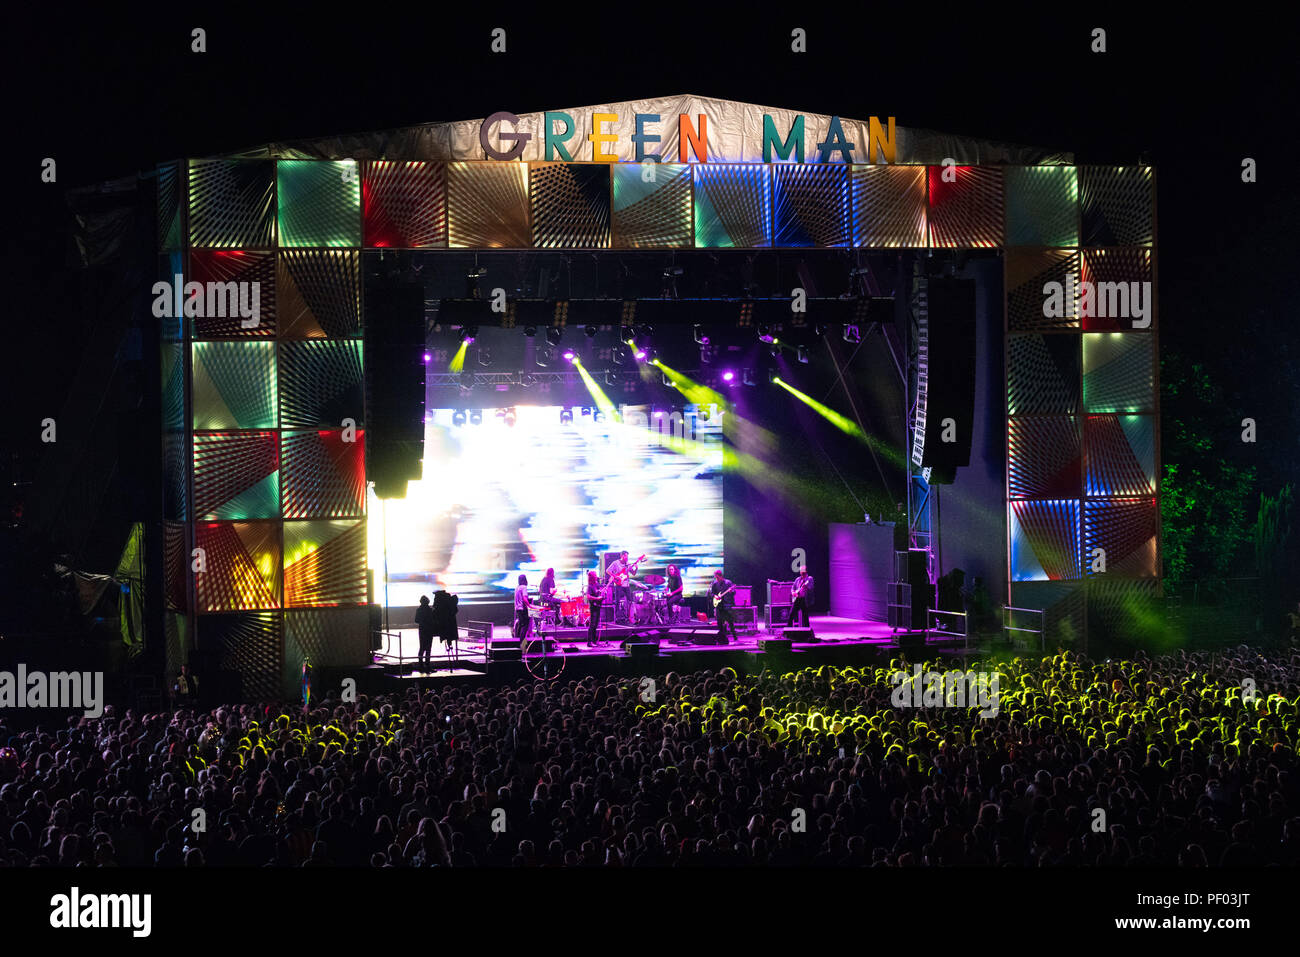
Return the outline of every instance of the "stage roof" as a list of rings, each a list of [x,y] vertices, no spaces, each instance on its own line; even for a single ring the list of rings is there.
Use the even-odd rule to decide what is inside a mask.
[[[764,114],[770,116],[779,136],[785,139],[800,114],[804,117],[806,161],[817,161],[817,144],[827,139],[833,117],[687,94],[564,109],[576,121],[570,144],[575,162],[591,160],[593,144],[587,141],[593,113],[613,114],[618,118],[601,126],[602,131],[617,135],[617,141],[605,147],[623,162],[635,162],[635,115],[657,114],[661,121],[646,129],[662,137],[649,147],[670,162],[678,155],[678,116],[685,115],[693,121],[701,114],[708,117],[708,160],[714,162],[763,162]],[[221,155],[228,158],[381,159],[449,161],[486,159],[479,136],[483,118],[435,123],[392,129],[271,143]],[[896,164],[940,164],[948,158],[960,165],[1028,165],[1073,163],[1073,153],[946,134],[932,130],[896,125]],[[533,133],[519,160],[544,161],[542,112],[519,114],[519,130]],[[870,133],[868,120],[840,118],[844,139],[857,145],[857,154],[865,156]],[[888,123],[888,116],[879,116],[880,123]]]

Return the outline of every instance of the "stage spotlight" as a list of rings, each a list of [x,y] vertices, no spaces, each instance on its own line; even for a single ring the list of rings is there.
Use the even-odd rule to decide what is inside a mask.
[[[591,416],[593,411],[591,407],[581,407],[580,413],[583,417],[587,417]]]
[[[517,414],[515,408],[510,408],[505,411],[503,419],[505,425],[512,428],[515,426],[517,419]]]
[[[636,337],[639,339],[648,339],[653,335],[654,331],[653,326],[646,324],[642,324],[636,327]]]
[[[698,344],[706,346],[710,344],[710,337],[703,331],[703,327],[699,324],[694,324],[693,329],[694,341]]]
[[[456,410],[452,416],[452,423],[454,427],[461,427],[465,425],[466,421],[466,416],[465,412],[461,410]]]
[[[778,341],[774,341],[769,350],[770,355],[774,358],[779,358],[781,355],[781,348]]]
[[[475,299],[479,298],[479,279],[487,273],[487,268],[483,266],[478,266],[470,269],[466,274],[467,292],[467,298]]]
[[[675,387],[676,384],[670,377],[667,373],[662,373],[662,381],[665,386],[670,387]]]
[[[802,345],[797,347],[796,354],[798,362],[805,364],[809,364],[809,351],[807,347]]]
[[[593,412],[592,419],[593,417],[593,422],[599,423],[604,422],[605,418],[604,412],[598,409]]]
[[[576,357],[576,353],[571,349],[567,349],[563,354],[563,358],[571,363],[575,361]]]
[[[758,379],[756,370],[751,368],[745,368],[742,372],[742,381],[745,386],[756,386],[758,383]]]
[[[825,336],[828,330],[826,323],[816,323],[813,328],[814,334],[817,338],[821,338]]]
[[[850,343],[856,343],[860,342],[861,336],[860,329],[857,324],[848,324],[846,323],[843,328],[843,340]]]
[[[724,382],[729,383],[733,382],[735,378],[735,374],[732,370],[728,370],[723,372],[721,377]]]
[[[469,342],[473,342],[477,335],[478,331],[477,325],[467,325],[460,328],[459,337],[461,341]]]
[[[535,355],[535,361],[538,366],[544,368],[550,365],[554,358],[554,350],[549,346],[541,346],[537,348]]]
[[[520,377],[520,383],[521,387],[527,388],[532,386],[538,381],[537,376],[531,373],[523,373]]]
[[[617,372],[611,370],[606,372],[604,377],[604,381],[607,386],[613,386],[617,384],[619,377]]]
[[[776,383],[780,382],[780,377],[776,370],[770,369],[768,372],[768,383]]]
[[[773,327],[767,323],[759,323],[757,327],[758,336],[760,341],[769,343],[773,343],[777,341],[774,335]]]
[[[459,383],[462,390],[469,391],[473,389],[475,382],[474,374],[468,371],[460,373],[459,379]]]
[[[598,327],[594,325],[588,325],[584,327],[584,334],[589,338],[594,338],[598,331]]]
[[[483,417],[481,409],[474,409],[469,414],[469,423],[472,425],[477,426],[482,424]]]
[[[619,344],[612,352],[612,360],[618,364],[625,364],[631,357],[631,353],[628,347],[623,344]]]
[[[492,357],[491,350],[481,346],[478,351],[478,361],[481,366],[488,367],[492,364]]]
[[[653,418],[658,419],[663,418],[665,414],[663,410],[655,409],[652,414]]]
[[[535,337],[538,328],[534,325],[529,325],[524,327],[524,335],[530,338]]]
[[[560,411],[560,424],[571,424],[573,421],[573,411],[569,408],[562,408]]]
[[[431,362],[432,358],[431,353],[425,352],[423,355],[423,362],[427,364]]]
[[[556,326],[547,327],[546,336],[547,341],[553,346],[558,345],[563,337],[563,328]]]

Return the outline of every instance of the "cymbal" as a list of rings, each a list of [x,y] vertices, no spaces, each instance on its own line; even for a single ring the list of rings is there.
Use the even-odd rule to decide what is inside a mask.
[[[665,583],[665,579],[664,576],[651,574],[643,576],[642,580],[647,584],[652,585],[661,585]]]

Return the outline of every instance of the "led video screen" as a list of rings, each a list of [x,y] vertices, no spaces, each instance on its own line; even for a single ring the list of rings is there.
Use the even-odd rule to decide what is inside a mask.
[[[661,574],[669,562],[682,569],[686,596],[706,591],[713,569],[723,566],[722,414],[710,407],[666,409],[624,405],[617,419],[594,408],[546,406],[463,411],[434,410],[426,416],[423,478],[409,483],[405,499],[369,502],[369,554],[379,595],[391,608],[417,605],[419,597],[443,588],[460,596],[461,617],[509,620],[518,574],[526,574],[533,594],[547,567],[555,568],[558,591],[579,594],[587,570],[599,570],[603,554],[627,550],[633,559],[646,554],[638,575]]]

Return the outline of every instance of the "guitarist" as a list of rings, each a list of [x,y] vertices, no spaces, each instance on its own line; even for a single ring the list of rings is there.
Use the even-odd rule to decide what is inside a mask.
[[[792,602],[789,620],[791,627],[796,627],[800,625],[805,628],[810,627],[810,609],[814,596],[814,579],[808,572],[806,566],[801,566],[797,577],[792,588]]]
[[[636,574],[638,565],[647,556],[643,555],[634,563],[629,563],[629,552],[623,551],[618,559],[609,565],[606,570],[608,580],[612,587],[612,594],[615,604],[615,616],[617,621],[629,623],[631,616],[630,612],[632,581]]]
[[[723,573],[720,569],[714,571],[714,579],[710,590],[712,595],[718,627],[717,644],[729,644],[731,639],[736,639],[735,627],[731,615],[731,609],[734,604],[734,594],[735,585],[723,577]],[[727,634],[727,629],[730,629],[730,640]]]

